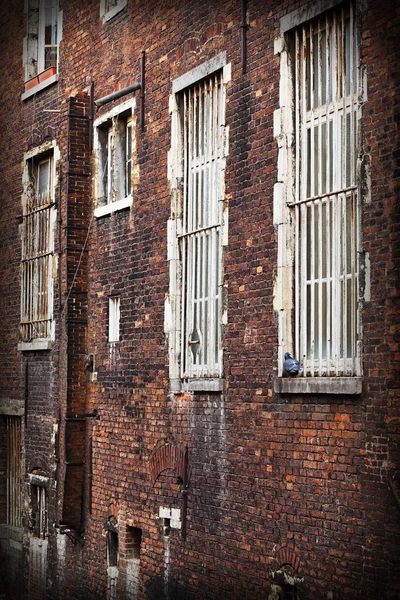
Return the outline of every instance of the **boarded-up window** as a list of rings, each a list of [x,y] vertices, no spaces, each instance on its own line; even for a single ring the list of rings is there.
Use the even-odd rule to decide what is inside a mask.
[[[6,451],[6,524],[21,528],[21,417],[7,416],[4,417],[5,427]]]
[[[224,115],[224,93],[221,72],[217,72],[183,91],[178,100],[182,122],[183,142],[183,200],[182,231],[179,237],[182,266],[182,331],[181,335],[182,377],[215,377],[221,374],[221,303],[222,242],[221,238],[222,192],[221,170],[224,151],[223,137]]]
[[[52,271],[54,208],[53,189],[53,156],[46,156],[41,158],[29,159],[29,188],[25,198],[23,209],[21,280],[21,317],[20,334],[22,342],[29,342],[39,339],[48,339],[51,335],[52,313]]]
[[[298,28],[294,33],[295,69],[296,145],[296,200],[293,207],[295,229],[295,354],[301,360],[305,375],[354,375],[359,373],[360,365],[359,343],[358,284],[359,220],[360,216],[357,183],[358,127],[358,73],[357,30],[353,6],[336,9]]]

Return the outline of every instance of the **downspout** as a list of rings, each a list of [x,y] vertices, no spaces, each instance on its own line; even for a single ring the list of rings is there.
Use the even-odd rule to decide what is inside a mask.
[[[241,11],[241,16],[242,16],[240,28],[241,28],[241,50],[242,70],[242,74],[245,74],[247,70],[247,37],[246,35],[248,26],[247,23],[247,0],[242,0]]]

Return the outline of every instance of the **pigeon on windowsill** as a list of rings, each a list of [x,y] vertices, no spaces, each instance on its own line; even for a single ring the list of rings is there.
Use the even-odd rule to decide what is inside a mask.
[[[299,361],[291,357],[290,353],[286,352],[284,356],[284,363],[283,365],[284,369],[284,373],[286,376],[293,377],[297,376],[301,370],[302,370],[300,366]]]

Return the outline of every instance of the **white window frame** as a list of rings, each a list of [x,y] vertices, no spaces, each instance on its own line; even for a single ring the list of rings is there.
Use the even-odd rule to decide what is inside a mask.
[[[24,38],[23,43],[23,63],[25,75],[25,82],[31,84],[22,95],[22,100],[26,100],[30,97],[58,81],[59,51],[60,43],[62,39],[62,21],[63,11],[58,9],[58,0],[53,0],[53,21],[56,27],[56,34],[57,38],[54,43],[56,59],[51,66],[54,67],[51,71],[48,64],[46,66],[45,55],[46,50],[45,37],[45,0],[27,0],[25,4],[26,19],[27,25],[27,34]]]
[[[337,181],[321,189],[322,171],[316,167],[322,163],[323,122],[332,119],[337,123],[341,112],[351,111],[351,123],[355,130],[360,124],[362,104],[364,97],[365,83],[360,65],[354,78],[355,88],[341,99],[323,104],[320,85],[317,105],[306,106],[306,77],[301,76],[302,57],[306,55],[306,42],[300,44],[301,34],[305,41],[318,17],[319,27],[312,34],[319,32],[318,57],[319,82],[322,74],[322,23],[331,18],[327,12],[333,7],[335,16],[341,8],[334,8],[339,2],[331,0],[320,0],[281,18],[281,37],[275,40],[275,53],[281,56],[280,108],[274,113],[274,135],[278,144],[278,181],[274,187],[274,220],[278,233],[278,264],[274,298],[274,306],[279,318],[278,377],[283,375],[284,354],[289,351],[299,359],[303,367],[302,376],[296,379],[276,380],[274,389],[279,392],[330,393],[344,393],[357,394],[361,392],[361,293],[359,286],[361,231],[360,206],[361,200],[358,189],[360,166],[353,154],[349,186]],[[318,289],[311,306],[322,300],[321,289],[330,279],[344,280],[339,274],[335,252],[343,252],[346,259],[346,245],[341,234],[341,225],[349,222],[348,215],[343,205],[353,202],[355,215],[351,228],[351,278],[354,292],[351,296],[352,321],[352,358],[348,359],[328,350],[329,343],[325,343],[326,356],[307,351],[306,339],[313,341],[317,331],[319,347],[323,348],[322,331],[326,325],[325,335],[339,349],[339,333],[328,317],[323,323],[321,313],[309,326],[302,306],[306,306],[307,270]],[[307,141],[305,133],[311,126],[315,134],[308,137],[315,160],[310,159],[308,169],[313,181],[318,179],[318,188],[307,187],[306,164]],[[317,254],[328,256],[326,264],[333,263],[332,274],[325,277]],[[329,175],[330,161],[344,162],[337,146],[325,159]],[[333,281],[331,307],[327,299],[327,309],[331,311],[335,303],[339,311],[337,285]],[[328,231],[334,227],[333,240],[323,246],[321,229]],[[313,219],[316,225],[306,230],[305,224]],[[329,220],[330,211],[325,211],[328,205],[332,206],[333,217]],[[287,43],[290,34],[292,43],[289,51]],[[336,333],[336,340],[332,340],[332,332]],[[313,264],[319,264],[315,273]],[[304,237],[307,230],[310,239]],[[355,11],[351,16],[355,21]]]
[[[45,540],[48,535],[48,518],[49,500],[48,495],[49,479],[46,475],[37,473],[36,470],[28,475],[31,494],[31,503],[32,519],[34,515],[34,507],[36,507],[36,512],[37,522],[31,522],[34,537]]]
[[[123,103],[100,117],[94,122],[94,153],[95,167],[94,192],[96,208],[94,213],[97,218],[131,207],[133,202],[134,183],[137,179],[138,167],[136,157],[135,122],[134,118],[135,98]],[[130,144],[131,152],[129,157],[127,153],[129,145],[128,135],[130,138]],[[130,172],[130,186],[127,180]]]
[[[228,211],[225,196],[224,172],[228,148],[228,130],[225,121],[226,86],[231,77],[230,65],[226,64],[225,52],[173,81],[173,93],[170,99],[171,126],[171,149],[169,155],[169,176],[172,191],[171,218],[168,223],[168,258],[170,265],[170,294],[166,300],[165,330],[169,337],[170,383],[172,391],[183,389],[217,391],[222,391],[223,362],[222,351],[223,326],[226,322],[226,290],[223,283],[223,255],[227,242]],[[215,145],[204,143],[204,151],[192,153],[189,149],[195,140],[193,125],[206,134],[214,131]],[[197,114],[212,115],[203,128],[203,117],[193,117],[196,113],[196,104],[200,96],[209,108]],[[215,269],[209,269],[208,278],[204,276],[206,265],[215,264]],[[215,342],[209,344],[207,354],[205,339],[212,337]],[[218,106],[217,95],[219,99],[220,114],[212,110],[212,106]],[[198,327],[194,333],[196,310],[199,316]],[[199,192],[195,194],[194,180],[199,182]],[[216,308],[204,308],[212,300]],[[205,255],[206,247],[210,252],[208,259]],[[210,189],[209,196],[203,191]],[[209,331],[206,336],[201,329]],[[193,248],[198,248],[197,254]]]
[[[57,68],[58,62],[58,31],[57,33],[58,25],[58,0],[39,0],[39,24],[38,47],[38,73],[40,73],[52,66]],[[51,9],[52,13],[51,17],[52,19],[52,44],[46,44],[46,21],[45,23],[46,11],[46,10]],[[46,64],[46,57],[47,47],[54,50],[55,47],[55,60],[47,61],[53,64]],[[46,7],[47,1],[53,5]],[[53,38],[54,34],[55,29],[55,39]]]
[[[116,343],[120,341],[120,296],[110,296],[109,299],[109,312],[108,335],[108,341],[111,343]]]
[[[100,0],[100,15],[104,23],[110,20],[120,12],[127,6],[127,0]]]
[[[57,176],[56,165],[59,158],[59,151],[54,141],[50,141],[32,150],[24,155],[24,162],[22,208],[21,240],[22,244],[21,267],[21,324],[20,328],[21,340],[17,347],[20,351],[49,349],[54,338],[55,328],[53,313],[54,242],[56,223],[56,214],[55,195],[57,187]],[[49,163],[49,186],[46,198],[38,199],[38,183],[37,176],[41,165]]]

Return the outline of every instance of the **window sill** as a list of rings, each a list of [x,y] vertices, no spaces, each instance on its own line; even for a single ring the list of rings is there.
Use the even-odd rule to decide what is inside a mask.
[[[12,525],[4,524],[0,524],[0,540],[7,540],[21,543],[22,541],[23,531],[22,527],[17,527]]]
[[[170,386],[171,392],[222,392],[224,388],[224,380],[221,378],[200,378],[198,379],[190,379],[184,380],[176,379],[170,380]]]
[[[59,77],[57,73],[55,74],[27,90],[21,95],[21,100],[24,101],[43,90],[57,82]]]
[[[330,394],[353,395],[361,394],[362,390],[362,377],[299,377],[297,378],[274,378],[274,392],[281,394]]]
[[[111,203],[104,206],[97,207],[94,211],[94,216],[97,218],[107,216],[111,214],[131,207],[133,203],[133,199],[131,195],[125,198]]]
[[[32,342],[22,342],[18,343],[17,350],[23,352],[27,351],[31,351],[52,350],[52,340],[36,340]]]

